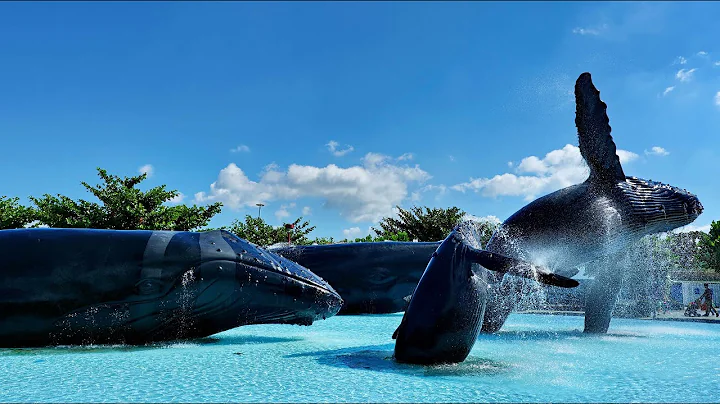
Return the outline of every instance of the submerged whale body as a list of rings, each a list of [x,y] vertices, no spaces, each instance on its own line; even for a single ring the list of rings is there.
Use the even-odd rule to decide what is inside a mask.
[[[606,267],[595,279],[587,297],[585,316],[585,332],[604,333],[608,329],[613,309],[621,284],[622,271],[617,269],[616,257],[625,247],[646,235],[668,231],[691,223],[702,213],[703,207],[696,196],[677,187],[625,175],[616,152],[605,104],[600,98],[589,73],[583,73],[577,80],[575,87],[577,125],[580,152],[590,169],[590,175],[585,182],[562,189],[535,200],[508,218],[496,231],[487,246],[488,250],[546,266],[558,274],[573,276],[578,272],[575,266],[602,258]],[[490,290],[482,331],[494,332],[500,329],[520,297],[520,280],[506,277],[490,279],[493,286]]]
[[[579,282],[555,274],[531,264],[480,249],[479,236],[474,226],[464,222],[457,226],[439,246],[432,256],[416,288],[399,326],[392,337],[396,339],[394,358],[399,362],[427,365],[443,363],[455,363],[464,361],[475,343],[482,322],[488,285],[487,280],[488,271],[510,272],[515,275],[534,279],[543,283],[565,287],[575,287]]]
[[[255,324],[308,324],[335,315],[342,305],[342,299],[329,284],[302,266],[260,248],[226,231],[194,232],[80,229],[17,229],[0,231],[0,347],[96,344],[141,344],[159,341],[204,337],[242,325]]]
[[[407,307],[411,296],[430,259],[441,242],[387,242],[370,242],[299,246],[289,245],[268,248],[268,250],[287,258],[307,268],[330,283],[340,295],[345,303],[338,314],[384,314],[404,311]]]

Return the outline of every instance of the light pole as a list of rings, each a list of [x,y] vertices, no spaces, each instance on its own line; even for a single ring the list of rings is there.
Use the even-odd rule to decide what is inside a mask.
[[[260,219],[261,215],[260,217],[261,208],[266,205],[262,204],[264,203],[257,203],[256,206],[258,206],[258,219]]]

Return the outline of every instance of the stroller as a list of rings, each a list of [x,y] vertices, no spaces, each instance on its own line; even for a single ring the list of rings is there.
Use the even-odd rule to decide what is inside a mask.
[[[702,314],[698,313],[698,309],[700,309],[700,307],[697,301],[692,301],[686,308],[684,314],[684,316],[693,317],[702,316],[700,315]]]

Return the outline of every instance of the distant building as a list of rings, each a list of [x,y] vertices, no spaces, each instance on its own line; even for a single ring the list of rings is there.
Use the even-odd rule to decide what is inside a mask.
[[[670,273],[671,282],[670,297],[677,302],[685,306],[689,305],[692,301],[696,301],[704,292],[704,283],[708,283],[713,292],[713,305],[716,306],[720,305],[720,274],[716,273],[710,273],[702,271],[696,271],[687,270],[683,271],[674,271]]]

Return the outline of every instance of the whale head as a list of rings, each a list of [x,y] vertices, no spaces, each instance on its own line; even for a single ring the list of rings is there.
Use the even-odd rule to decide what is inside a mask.
[[[328,283],[307,269],[287,259],[264,250],[226,231],[193,232],[66,229],[26,229],[4,236],[18,248],[43,248],[44,254],[30,264],[21,260],[9,267],[18,269],[17,275],[8,277],[0,285],[4,293],[0,300],[0,308],[6,309],[0,319],[7,317],[9,323],[53,324],[50,329],[39,329],[34,334],[29,331],[16,343],[37,344],[49,335],[54,345],[113,343],[141,344],[150,342],[204,337],[246,324],[287,324],[310,325],[313,321],[333,316],[342,307],[342,299]],[[23,307],[35,307],[32,313]],[[39,277],[42,270],[47,276]]]
[[[627,177],[624,182],[619,182],[617,186],[621,191],[629,205],[632,212],[634,230],[639,232],[643,235],[670,231],[676,228],[691,224],[703,211],[703,206],[696,195],[680,188],[660,182],[633,177]]]

